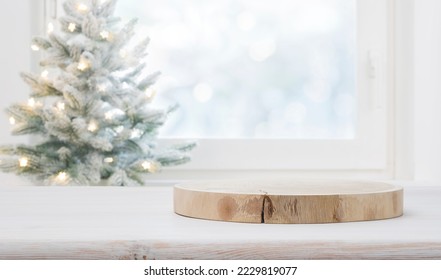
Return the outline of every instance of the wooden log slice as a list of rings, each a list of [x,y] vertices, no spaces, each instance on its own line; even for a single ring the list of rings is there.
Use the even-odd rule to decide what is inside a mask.
[[[330,181],[304,180],[302,181],[282,181],[278,182],[262,181],[251,182],[247,181],[229,181],[184,183],[174,187],[174,210],[177,214],[189,217],[213,220],[233,222],[283,224],[332,223],[386,219],[401,216],[403,212],[403,188],[384,183],[361,181]]]

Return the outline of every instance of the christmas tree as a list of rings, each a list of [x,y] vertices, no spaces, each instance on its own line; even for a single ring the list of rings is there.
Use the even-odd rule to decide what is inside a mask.
[[[30,86],[32,93],[27,103],[11,105],[7,110],[14,135],[33,135],[34,145],[3,146],[0,150],[2,156],[0,167],[4,172],[14,172],[19,175],[28,176],[35,181],[48,185],[94,185],[104,181],[109,186],[143,185],[143,174],[158,172],[162,166],[182,164],[189,161],[188,152],[194,147],[194,143],[185,143],[171,147],[161,148],[156,144],[157,133],[175,107],[164,110],[152,108],[151,102],[156,92],[152,86],[159,76],[159,72],[143,76],[148,39],[132,46],[129,43],[134,35],[135,19],[122,26],[120,19],[114,16],[116,0],[101,1],[97,0],[67,0],[64,4],[65,15],[59,19],[60,31],[50,30],[47,38],[39,37],[33,39],[32,50],[45,52],[45,57],[39,62],[43,70],[40,75],[22,74],[23,79]]]

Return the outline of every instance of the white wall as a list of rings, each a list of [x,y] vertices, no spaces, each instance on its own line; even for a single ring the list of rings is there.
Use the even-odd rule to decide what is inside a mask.
[[[414,94],[413,98],[414,102],[414,176],[416,180],[433,181],[437,181],[441,182],[441,1],[437,0],[414,0],[414,7],[415,25],[414,40]]]
[[[37,12],[30,7],[35,0],[20,0],[18,1],[2,1],[2,7],[0,10],[0,33],[2,37],[0,45],[0,109],[0,145],[16,143],[18,141],[27,140],[20,137],[12,136],[10,133],[9,117],[4,113],[5,109],[12,103],[26,101],[29,93],[29,89],[19,76],[19,72],[24,71],[30,71],[31,63],[31,54],[30,45],[33,27],[31,24],[33,16],[31,12]],[[11,175],[0,173],[0,180],[13,184],[17,184],[23,180]]]
[[[0,118],[0,143],[10,143],[14,138],[10,134],[10,127],[7,116],[3,114],[4,110],[9,104],[22,100],[28,95],[28,88],[24,83],[19,76],[19,71],[29,71],[31,54],[30,48],[31,34],[31,25],[29,1],[3,1],[0,11],[0,33],[3,37],[0,46],[0,77],[1,100],[0,104],[2,111]]]

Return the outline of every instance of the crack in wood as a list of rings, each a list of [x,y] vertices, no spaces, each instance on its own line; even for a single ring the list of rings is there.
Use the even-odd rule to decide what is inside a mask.
[[[264,195],[262,204],[261,217],[261,223],[265,223],[265,207],[267,202],[268,211],[268,215],[270,219],[271,218],[274,211],[274,207],[272,202],[268,195]]]

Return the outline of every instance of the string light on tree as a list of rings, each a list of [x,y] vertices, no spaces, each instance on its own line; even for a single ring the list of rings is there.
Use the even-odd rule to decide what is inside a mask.
[[[131,137],[132,139],[141,137],[142,135],[142,131],[138,129],[134,129],[131,134]]]
[[[98,126],[97,122],[93,120],[93,121],[90,122],[87,128],[88,130],[88,131],[92,132],[96,132],[98,130]]]
[[[40,49],[38,45],[34,44],[32,44],[31,47],[32,50],[35,51],[39,51]]]
[[[28,106],[32,108],[36,106],[36,102],[34,98],[30,98],[28,101]]]
[[[111,157],[108,157],[104,159],[104,162],[107,163],[113,163],[114,161],[115,160]]]
[[[112,120],[114,115],[115,114],[111,111],[107,112],[105,114],[105,119],[108,120]]]
[[[83,71],[87,70],[90,67],[89,62],[82,58],[78,64],[78,70]]]
[[[66,183],[68,179],[68,177],[69,177],[67,173],[63,171],[63,172],[58,173],[58,174],[55,179],[56,182],[59,183]]]
[[[65,110],[65,103],[61,102],[58,102],[56,106],[58,110],[63,111]]]
[[[82,71],[86,71],[84,70],[88,69],[88,65],[84,62],[80,62],[78,65],[78,69]]]
[[[119,126],[115,128],[115,132],[119,134],[123,132],[124,131],[124,127],[123,126]]]
[[[97,87],[98,92],[105,92],[107,89],[107,85],[103,84],[99,84]]]
[[[70,32],[74,32],[76,29],[76,24],[74,23],[69,23],[68,28],[68,29]]]
[[[54,24],[51,22],[49,22],[47,26],[47,32],[48,34],[52,34],[54,32],[55,28]]]
[[[151,87],[150,87],[145,90],[145,94],[147,98],[147,99],[151,99],[156,96],[157,92],[157,90],[155,88]]]
[[[29,162],[28,158],[22,157],[24,158],[20,158],[19,161],[19,166],[23,168],[27,167]]]
[[[102,39],[107,40],[110,38],[110,33],[108,31],[104,30],[100,32],[100,35]]]
[[[121,109],[115,108],[113,109],[112,109],[108,111],[104,114],[105,119],[110,120],[112,120],[116,115],[121,116],[123,116],[125,113]]]
[[[33,98],[30,98],[27,103],[27,105],[31,108],[33,108],[42,107],[42,103],[38,101]]]
[[[144,161],[141,165],[143,169],[150,172],[151,171],[153,166],[151,162],[147,161]]]
[[[86,4],[82,3],[79,3],[77,7],[77,8],[79,11],[84,13],[88,11],[89,9],[89,8]]]
[[[44,70],[43,72],[42,70],[41,76],[43,79],[47,79],[49,75],[49,71],[48,70]]]
[[[99,84],[97,88],[99,92],[105,92],[107,89],[107,85],[105,84]]]
[[[15,125],[16,123],[16,122],[15,118],[11,116],[9,119],[9,121],[11,125]]]

